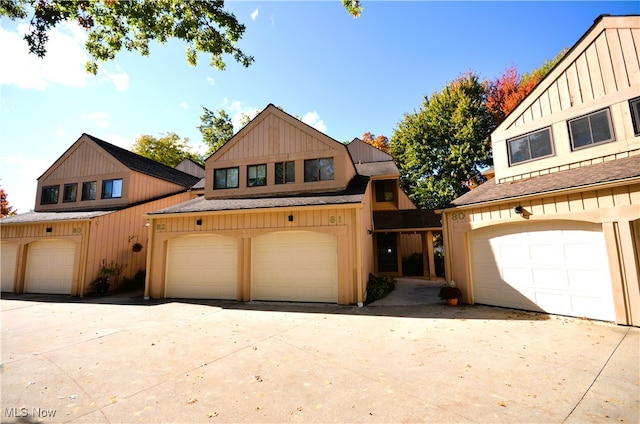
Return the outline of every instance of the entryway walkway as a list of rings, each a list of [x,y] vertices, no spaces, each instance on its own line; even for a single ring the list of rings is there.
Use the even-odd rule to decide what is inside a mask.
[[[396,277],[397,284],[396,289],[384,298],[371,303],[367,306],[401,306],[444,303],[438,296],[440,288],[444,285],[444,279],[433,280],[429,280],[423,277]]]

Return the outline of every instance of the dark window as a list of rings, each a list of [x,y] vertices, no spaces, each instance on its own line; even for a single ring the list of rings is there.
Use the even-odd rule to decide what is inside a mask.
[[[266,164],[262,164],[260,165],[253,165],[247,167],[247,187],[258,186],[266,186]]]
[[[232,168],[216,169],[214,172],[214,188],[216,189],[239,188],[239,168],[237,167]]]
[[[381,180],[373,182],[375,183],[376,202],[391,202],[395,200],[395,180]]]
[[[330,180],[334,180],[334,167],[333,158],[322,158],[318,159],[304,160],[304,181],[308,182]]]
[[[295,182],[295,161],[288,161],[286,162],[281,162],[275,163],[275,184],[287,184]]]
[[[63,202],[76,202],[77,196],[77,191],[78,185],[77,183],[74,183],[70,184],[65,184],[64,186],[63,197]]]
[[[55,186],[47,186],[42,188],[41,204],[54,204],[58,203],[59,186],[57,185]]]
[[[376,233],[377,257],[377,270],[380,272],[397,272],[399,268],[398,265],[397,242],[397,237],[396,233]]]
[[[511,165],[553,155],[553,149],[551,139],[551,132],[549,128],[547,128],[507,141],[510,164]]]
[[[570,121],[568,122],[569,126],[570,136],[573,149],[577,149],[590,146],[596,144],[610,142],[615,140],[613,134],[610,116],[609,109],[605,109]]]
[[[102,186],[102,192],[101,199],[122,198],[122,179],[115,179],[113,180],[104,180]]]
[[[633,125],[635,135],[640,135],[640,97],[629,100],[629,103]]]
[[[94,200],[96,199],[97,187],[97,183],[96,181],[93,181],[89,182],[84,182],[82,186],[82,195],[81,200],[83,201],[90,200]]]

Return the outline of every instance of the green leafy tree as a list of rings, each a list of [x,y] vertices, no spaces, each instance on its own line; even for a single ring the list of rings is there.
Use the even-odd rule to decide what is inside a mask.
[[[13,20],[31,17],[29,33],[24,36],[30,51],[40,57],[45,57],[49,31],[61,22],[75,22],[89,33],[85,47],[91,59],[86,64],[87,71],[96,75],[98,67],[97,62],[112,60],[123,48],[129,51],[136,51],[146,57],[149,53],[150,41],[164,43],[173,37],[186,42],[186,56],[189,64],[197,65],[197,52],[211,53],[211,65],[219,69],[224,69],[226,65],[223,56],[230,55],[238,62],[247,67],[254,61],[253,57],[246,55],[236,46],[246,29],[231,12],[224,10],[224,1],[174,0],[1,0],[0,5],[0,15]]]
[[[363,8],[360,0],[342,0],[342,4],[347,10],[354,18],[358,18],[361,14],[363,10]]]
[[[233,136],[234,130],[231,117],[226,113],[224,109],[220,109],[217,114],[203,106],[203,114],[200,118],[202,123],[198,128],[203,137],[203,142],[208,146],[208,150],[204,157],[207,157],[214,153]]]
[[[8,199],[8,195],[4,189],[4,188],[0,187],[0,218],[8,216],[16,215],[18,211],[13,208],[9,203]]]
[[[486,85],[474,73],[468,73],[451,82],[440,92],[436,92],[430,97],[426,97],[421,108],[413,114],[406,114],[392,135],[390,150],[401,172],[401,183],[414,202],[423,207],[434,208],[443,207],[457,197],[470,190],[473,181],[477,179],[482,169],[492,165],[490,133],[496,126],[485,104]]]
[[[176,133],[171,133],[159,138],[148,135],[143,135],[137,138],[132,147],[133,152],[171,167],[175,167],[186,158],[190,159],[198,163],[202,163],[202,158],[197,154],[192,152],[187,139],[181,139]]]

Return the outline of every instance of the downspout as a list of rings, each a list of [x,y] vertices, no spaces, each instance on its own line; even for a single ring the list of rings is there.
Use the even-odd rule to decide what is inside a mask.
[[[152,258],[154,250],[155,233],[154,228],[154,219],[147,216],[147,224],[146,224],[148,233],[147,240],[147,252],[146,263],[145,282],[144,299],[149,301],[150,297],[150,288],[151,268]]]
[[[86,287],[87,279],[87,264],[89,245],[90,236],[91,228],[92,221],[90,219],[86,224],[86,231],[82,231],[81,254],[80,259],[81,263],[79,279],[80,289],[79,297],[84,297]]]
[[[355,208],[355,228],[357,232],[355,239],[356,243],[356,270],[357,296],[356,298],[358,307],[363,307],[363,297],[362,266],[362,255],[361,224],[362,219],[361,218],[362,208]]]

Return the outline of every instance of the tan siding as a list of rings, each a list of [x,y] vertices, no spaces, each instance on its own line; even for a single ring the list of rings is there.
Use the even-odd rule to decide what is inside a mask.
[[[586,50],[586,57],[589,69],[589,74],[593,91],[594,98],[602,98],[605,94],[604,83],[602,75],[600,62],[597,53],[595,44],[593,44]]]
[[[43,176],[47,180],[62,180],[77,179],[83,177],[90,177],[103,174],[108,174],[119,173],[129,171],[125,167],[90,141],[86,142],[80,141],[61,157],[62,160],[58,162],[47,171]]]

